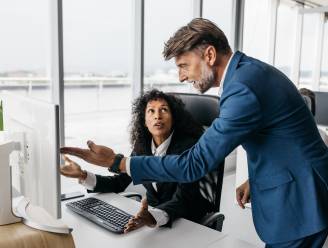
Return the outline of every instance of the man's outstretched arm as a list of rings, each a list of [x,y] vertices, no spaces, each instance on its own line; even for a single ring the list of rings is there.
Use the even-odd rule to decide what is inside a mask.
[[[260,126],[261,122],[261,110],[260,105],[256,96],[246,85],[239,83],[234,83],[232,89],[227,93],[228,97],[222,97],[220,107],[220,115],[205,132],[198,142],[190,149],[179,155],[170,155],[162,157],[146,156],[139,156],[128,158],[122,158],[120,165],[120,170],[127,173],[132,177],[134,184],[140,184],[144,182],[190,182],[195,181],[204,176],[209,172],[215,169],[226,156]],[[93,142],[88,142],[89,149],[72,148],[66,147],[62,148],[60,152],[80,157],[90,163],[106,167],[110,167],[113,165],[115,154],[113,150],[107,147],[95,145]]]

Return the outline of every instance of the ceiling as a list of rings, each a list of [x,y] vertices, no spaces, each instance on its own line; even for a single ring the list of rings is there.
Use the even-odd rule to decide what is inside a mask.
[[[293,0],[296,2],[305,3],[313,7],[328,6],[328,0]]]

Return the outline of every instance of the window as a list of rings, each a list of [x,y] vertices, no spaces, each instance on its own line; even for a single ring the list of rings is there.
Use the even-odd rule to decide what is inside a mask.
[[[21,1],[13,0],[1,4],[0,13],[0,27],[1,33],[0,52],[1,56],[0,65],[0,90],[7,90],[32,97],[48,101],[51,101],[51,89],[50,80],[47,74],[48,57],[50,45],[48,37],[49,35],[48,31],[50,26],[49,11],[49,2],[42,0]]]
[[[212,21],[216,23],[220,29],[224,32],[229,41],[230,45],[232,36],[231,30],[232,18],[233,18],[232,13],[232,7],[233,1],[229,0],[204,0],[203,3],[203,17]]]
[[[132,1],[97,0],[93,1],[81,0],[68,0],[63,2],[64,58],[65,88],[65,141],[67,146],[86,147],[87,140],[92,140],[97,144],[107,145],[117,151],[129,155],[130,147],[128,136],[128,125],[130,120],[131,98],[131,86],[130,71],[131,65]],[[90,165],[79,161],[87,170],[102,174],[109,173],[102,168]],[[63,191],[69,186],[75,185],[75,181],[63,178]]]
[[[321,85],[326,87],[327,90],[328,84],[328,20],[327,17],[324,26],[324,32],[323,49],[323,53],[321,69],[321,74],[320,81]]]
[[[289,77],[291,76],[291,69],[293,64],[293,60],[295,49],[296,24],[297,20],[297,8],[295,7],[295,3],[285,1],[280,3],[278,8],[277,19],[276,37],[275,58],[275,66]]]
[[[302,86],[302,87],[306,86],[312,88],[312,81],[313,67],[315,63],[315,57],[316,53],[314,48],[317,43],[317,37],[318,21],[317,23],[318,18],[318,14],[305,13],[303,19],[303,26],[302,39],[301,54],[300,75],[299,82]]]
[[[180,83],[178,77],[178,72],[173,59],[169,61],[165,61],[162,54],[164,47],[164,43],[181,27],[191,21],[192,17],[192,4],[191,0],[179,0],[181,1],[169,0],[164,1],[158,0],[147,0],[145,3],[145,43],[144,47],[145,55],[144,59],[145,63],[144,70],[144,78],[145,90],[152,88],[156,88],[165,91],[188,92],[192,86]]]
[[[260,0],[262,1],[254,0],[246,0],[245,3],[244,21],[243,40],[243,51],[248,55],[264,61],[268,61],[269,49],[269,44],[268,40],[269,36],[269,20],[270,16],[269,9],[269,0]]]

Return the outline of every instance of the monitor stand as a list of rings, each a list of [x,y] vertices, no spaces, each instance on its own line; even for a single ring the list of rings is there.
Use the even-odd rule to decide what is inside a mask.
[[[20,143],[16,142],[4,142],[0,144],[0,162],[1,160],[0,168],[0,225],[4,225],[22,222],[28,226],[40,230],[57,233],[68,234],[73,230],[68,227],[59,220],[55,219],[46,212],[43,208],[36,206],[31,205],[28,199],[22,196],[15,199],[14,204],[13,204],[12,190],[11,175],[11,167],[9,163],[9,157],[12,151],[20,150]],[[14,212],[12,206],[13,206],[14,205]]]
[[[19,150],[19,143],[13,142],[8,142],[6,143],[0,144],[0,158],[1,162],[0,167],[0,225],[4,225],[14,223],[20,222],[22,219],[14,215],[12,209],[12,197],[11,168],[9,164],[9,156],[11,152],[15,150]]]
[[[71,233],[73,229],[69,227],[60,220],[54,218],[42,208],[31,204],[27,198],[23,197],[22,196],[19,202],[15,208],[15,213],[16,211],[18,216],[22,217],[22,222],[26,225],[35,229],[50,232],[63,234],[67,234]]]

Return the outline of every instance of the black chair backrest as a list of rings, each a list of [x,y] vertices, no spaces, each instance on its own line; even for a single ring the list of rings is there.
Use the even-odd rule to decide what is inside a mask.
[[[313,92],[315,93],[316,103],[316,110],[315,121],[316,119],[317,124],[322,125],[328,126],[328,92]]]
[[[210,126],[214,119],[218,117],[219,113],[219,97],[210,95],[203,95],[188,93],[179,93],[172,92],[168,93],[178,97],[184,102],[186,110],[188,111],[197,122],[206,127]],[[214,210],[216,212],[218,212],[220,208],[220,204],[222,187],[224,170],[224,160],[219,166],[218,164],[217,170],[210,172],[204,177],[200,181],[200,190],[203,197],[213,204]]]
[[[216,170],[210,172],[201,179],[199,183],[200,187],[200,191],[203,197],[209,201],[212,204],[213,208],[213,212],[219,212],[220,210],[220,205],[222,189],[224,170],[224,161],[218,165],[218,166]]]
[[[210,95],[203,95],[187,93],[175,93],[171,92],[173,93],[168,93],[177,96],[184,102],[186,110],[190,113],[195,120],[201,124],[206,127],[210,126],[214,119],[218,117],[219,113],[219,97]]]

